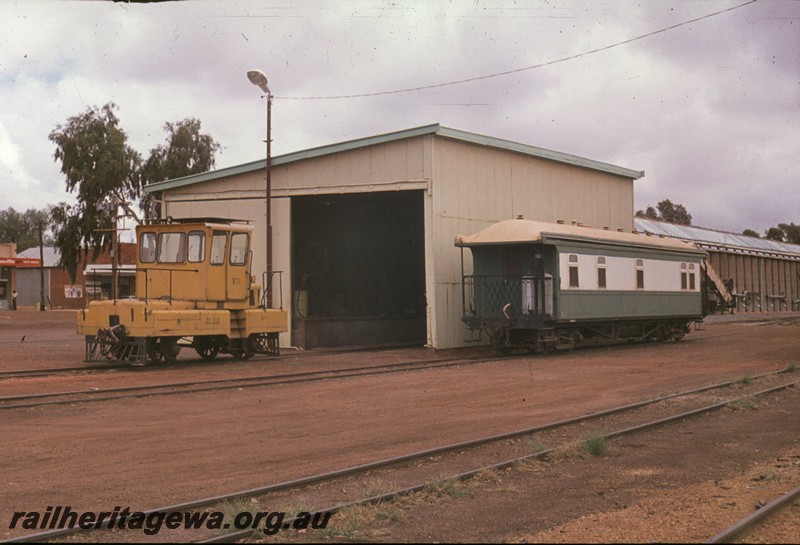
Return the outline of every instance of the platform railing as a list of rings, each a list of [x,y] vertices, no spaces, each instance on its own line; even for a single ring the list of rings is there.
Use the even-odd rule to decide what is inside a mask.
[[[464,275],[462,286],[462,294],[465,316],[502,317],[508,318],[515,315],[530,314],[547,314],[552,312],[552,277],[548,275],[543,276],[521,275],[517,276],[499,275]]]

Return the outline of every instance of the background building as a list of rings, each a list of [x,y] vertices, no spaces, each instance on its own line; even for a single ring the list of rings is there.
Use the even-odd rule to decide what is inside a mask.
[[[728,280],[735,300],[737,312],[767,312],[800,310],[800,246],[771,240],[695,227],[656,221],[637,217],[634,222],[637,231],[690,241],[709,253],[709,262],[724,281]]]
[[[0,310],[8,310],[13,308],[13,293],[17,286],[17,269],[22,266],[38,266],[40,262],[39,258],[29,258],[18,256],[16,252],[16,243],[12,242],[8,243],[0,243]]]
[[[20,267],[17,272],[18,306],[25,308],[38,308],[40,301],[40,273],[44,272],[45,308],[60,309],[79,309],[91,300],[111,297],[112,275],[111,257],[108,251],[102,252],[97,259],[87,264],[81,263],[77,269],[75,282],[70,281],[67,271],[58,267],[60,255],[57,249],[50,247],[44,247],[44,267]],[[135,296],[135,279],[136,245],[132,243],[120,243],[121,264],[119,274],[119,297]],[[38,258],[40,250],[37,246],[20,253],[20,257]]]
[[[475,232],[499,220],[517,217],[553,222],[560,220],[630,232],[633,228],[633,182],[645,173],[580,157],[435,125],[427,126],[315,148],[272,158],[272,187],[273,269],[282,271],[282,281],[273,283],[274,301],[292,312],[291,335],[281,338],[282,345],[319,346],[412,342],[438,348],[464,346],[469,332],[461,321],[461,252],[453,246],[456,235]],[[265,160],[150,185],[145,189],[161,202],[162,217],[213,217],[246,219],[255,225],[253,271],[258,279],[266,268]]]

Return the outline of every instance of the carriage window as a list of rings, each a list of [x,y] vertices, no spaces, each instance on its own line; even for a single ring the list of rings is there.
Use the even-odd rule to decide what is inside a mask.
[[[686,290],[688,285],[687,278],[687,274],[686,270],[687,268],[687,264],[682,262],[680,266],[681,270],[681,274],[680,272],[681,280],[681,288],[682,290]]]
[[[578,259],[578,255],[569,255],[568,259],[569,265],[569,287],[579,287]]]
[[[186,233],[160,233],[158,237],[158,263],[182,263],[185,259],[185,252],[186,247],[185,243]]]
[[[243,265],[247,262],[248,241],[249,237],[247,233],[233,233],[231,239],[231,252],[230,261],[231,265]]]
[[[146,232],[141,234],[140,239],[140,253],[139,258],[141,263],[151,263],[155,261],[156,255],[156,234],[153,232]]]
[[[188,240],[188,261],[194,263],[203,262],[205,257],[205,233],[202,231],[193,231],[189,233]]]
[[[636,277],[637,289],[644,289],[644,273],[643,266],[644,268],[643,259],[635,259]]]
[[[603,256],[597,256],[597,276],[598,288],[607,288],[606,271],[606,258]]]
[[[223,232],[215,231],[212,235],[210,262],[213,265],[220,265],[225,263],[225,257],[227,238],[227,233]]]

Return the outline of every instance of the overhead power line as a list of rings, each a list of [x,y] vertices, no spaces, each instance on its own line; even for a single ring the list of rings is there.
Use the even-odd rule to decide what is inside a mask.
[[[336,99],[346,99],[379,96],[426,90],[488,79],[518,73],[564,62],[607,50],[643,39],[728,12],[733,11],[754,3],[759,0],[750,0],[742,4],[689,20],[606,46],[569,56],[533,65],[491,74],[453,81],[409,88],[378,92],[343,95],[321,96],[288,96],[284,97],[278,96],[273,98],[288,100],[313,100]]]

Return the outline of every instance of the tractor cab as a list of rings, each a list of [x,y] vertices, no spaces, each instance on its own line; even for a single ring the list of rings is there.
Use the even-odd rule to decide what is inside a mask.
[[[141,225],[137,227],[138,254],[137,259],[137,298],[146,302],[151,300],[194,301],[198,308],[242,308],[258,300],[258,286],[252,285],[250,248],[253,226],[244,223],[214,218],[205,218]]]

